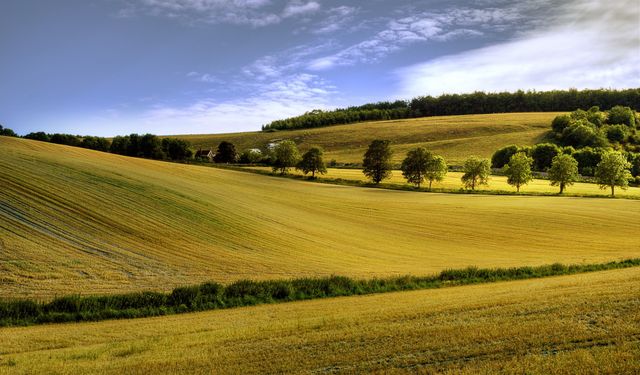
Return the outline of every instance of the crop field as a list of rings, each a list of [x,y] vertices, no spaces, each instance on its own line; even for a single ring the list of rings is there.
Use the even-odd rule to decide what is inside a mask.
[[[363,154],[371,141],[375,139],[390,139],[395,153],[393,161],[399,163],[409,149],[422,146],[445,157],[450,163],[459,164],[470,155],[489,157],[499,148],[510,144],[531,145],[541,142],[549,131],[552,119],[560,113],[511,113],[505,114],[471,115],[431,117],[412,119],[369,122],[312,129],[271,132],[254,132],[202,135],[181,135],[177,137],[190,141],[196,148],[215,148],[222,140],[234,143],[239,151],[251,148],[265,148],[271,142],[284,139],[294,140],[302,151],[312,146],[320,146],[325,150],[327,162],[333,159],[341,163],[361,163]]]
[[[635,373],[640,365],[640,270],[636,268],[568,276],[431,290],[318,300],[125,321],[67,324],[2,329],[3,344],[0,350],[0,374],[65,373],[143,374],[164,372],[175,373],[263,373],[408,372],[497,373]]]
[[[71,293],[99,294],[141,290],[169,290],[176,286],[212,280],[226,282],[244,278],[259,279],[337,275],[368,277],[410,274],[428,275],[447,268],[524,266],[554,263],[593,263],[640,256],[637,234],[640,211],[640,201],[579,198],[430,194],[318,184],[233,171],[131,158],[28,140],[0,137],[0,297],[33,297],[46,299]]]
[[[363,173],[361,169],[350,169],[328,168],[326,174],[317,176],[318,179],[340,179],[364,182],[370,182]],[[600,189],[598,184],[592,183],[577,183],[566,188],[565,193],[589,196],[607,196],[611,194],[609,189]],[[529,192],[549,194],[558,193],[559,189],[557,186],[551,186],[549,180],[539,179],[535,179],[528,184],[521,187],[521,191],[524,195]],[[482,191],[494,190],[500,191],[515,192],[516,188],[508,184],[506,176],[491,175],[487,185],[482,185],[476,188]],[[448,172],[443,181],[440,182],[434,181],[432,188],[437,189],[457,190],[463,188],[461,181],[462,172]],[[630,187],[624,190],[616,188],[616,197],[640,198],[640,187]],[[408,184],[404,178],[401,170],[393,170],[391,178],[383,181],[384,184],[404,185]],[[270,172],[272,168],[266,167],[242,167],[244,168],[266,172]],[[301,171],[291,169],[288,173],[298,175],[304,175]],[[428,187],[428,181],[425,181],[420,187]]]

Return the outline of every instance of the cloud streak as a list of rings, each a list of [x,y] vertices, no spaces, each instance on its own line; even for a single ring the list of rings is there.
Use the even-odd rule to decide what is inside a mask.
[[[640,4],[634,1],[611,2],[604,4],[598,1],[577,0],[556,9],[557,14],[552,23],[525,33],[513,41],[439,58],[399,70],[400,87],[398,95],[405,97],[429,94],[436,95],[443,93],[468,92],[479,90],[500,91],[504,90],[533,89],[541,90],[574,88],[627,87],[636,87],[640,85],[640,30],[637,23],[640,18]]]
[[[308,68],[315,71],[327,70],[339,66],[348,66],[363,63],[373,63],[396,51],[400,50],[414,43],[431,41],[440,42],[457,38],[482,36],[488,31],[500,31],[522,18],[519,8],[514,7],[502,9],[495,8],[483,9],[459,8],[450,8],[441,12],[419,12],[414,15],[391,20],[387,24],[384,30],[380,31],[372,37],[331,55],[320,57],[310,62]],[[331,32],[331,25],[326,26]]]

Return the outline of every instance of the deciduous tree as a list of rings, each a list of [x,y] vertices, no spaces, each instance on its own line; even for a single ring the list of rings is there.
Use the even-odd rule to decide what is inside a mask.
[[[504,172],[507,177],[507,181],[510,185],[515,186],[518,192],[520,191],[520,187],[529,183],[533,178],[531,170],[531,166],[533,162],[533,159],[524,153],[520,152],[512,156],[508,164],[504,168]]]
[[[304,153],[301,160],[296,167],[296,169],[301,170],[305,175],[311,172],[312,176],[310,177],[315,178],[315,173],[325,174],[327,171],[325,163],[323,159],[323,151],[318,147],[311,147],[308,151]]]
[[[548,174],[552,186],[559,186],[560,190],[559,194],[563,193],[566,186],[572,185],[578,178],[578,162],[571,155],[561,154],[553,158]]]
[[[464,173],[461,179],[465,187],[474,190],[479,185],[487,185],[490,172],[490,163],[488,159],[479,158],[475,156],[472,156],[465,161],[463,168]]]
[[[279,171],[282,176],[287,173],[289,169],[296,166],[300,159],[299,151],[295,143],[289,140],[286,140],[279,143],[274,147],[273,152],[273,164],[272,168],[274,172]]]
[[[383,180],[390,177],[392,168],[391,160],[392,152],[390,148],[390,140],[373,140],[370,145],[364,156],[363,163],[363,173],[375,183],[378,184]]]
[[[418,148],[410,150],[407,154],[401,165],[401,170],[404,177],[408,182],[414,184],[419,188],[425,178],[429,161],[433,157],[429,151],[422,147],[418,147]]]
[[[628,186],[628,181],[631,177],[630,169],[631,165],[620,152],[612,151],[608,151],[602,155],[602,159],[596,167],[595,176],[602,189],[610,187],[612,198],[615,194],[615,187],[618,186],[625,190]]]
[[[237,153],[234,144],[230,142],[226,141],[222,141],[218,146],[217,151],[214,157],[214,161],[217,163],[234,163],[237,159]]]
[[[447,165],[444,158],[438,155],[432,155],[427,164],[427,169],[425,177],[429,182],[429,190],[431,190],[433,181],[442,181],[447,173]]]

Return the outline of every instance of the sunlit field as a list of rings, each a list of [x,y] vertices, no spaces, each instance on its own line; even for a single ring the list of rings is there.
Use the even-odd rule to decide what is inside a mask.
[[[406,372],[497,373],[635,373],[640,364],[640,268],[568,276],[431,290],[318,300],[124,321],[112,321],[1,329],[3,344],[0,350],[0,374],[67,373],[143,374],[152,373],[298,373],[369,372],[402,373]]]
[[[509,113],[499,114],[448,116],[430,117],[388,121],[379,121],[301,130],[269,132],[254,132],[202,135],[180,135],[179,137],[188,140],[197,148],[216,148],[221,141],[228,141],[234,143],[239,151],[251,148],[266,148],[270,142],[285,139],[294,140],[303,151],[312,146],[320,146],[325,150],[327,161],[334,160],[341,163],[361,163],[363,155],[371,141],[375,139],[389,139],[395,153],[393,161],[399,163],[409,149],[422,146],[445,157],[452,164],[462,164],[465,158],[471,155],[490,157],[494,151],[506,145],[515,144],[525,146],[541,142],[549,131],[552,119],[560,113]]]
[[[625,200],[430,194],[318,184],[233,171],[123,157],[88,150],[26,140],[0,137],[0,181],[2,198],[0,208],[0,266],[3,297],[31,296],[46,298],[73,293],[98,294],[147,289],[168,290],[176,286],[211,280],[226,282],[243,278],[265,279],[336,274],[357,277],[367,277],[406,274],[423,275],[470,265],[492,267],[609,261],[639,256],[636,225],[640,220],[640,202]]]
[[[322,175],[317,174],[317,179],[341,179],[364,182],[370,182],[363,173],[361,169],[350,169],[328,168],[326,174]],[[597,183],[576,183],[564,189],[566,194],[576,194],[588,196],[610,196],[610,189],[601,189]],[[549,180],[539,179],[535,179],[528,184],[521,187],[521,194],[532,193],[540,193],[549,194],[558,193],[560,189],[556,186],[551,186]],[[516,188],[508,184],[506,176],[491,175],[487,185],[480,185],[476,189],[482,191],[496,191],[515,192]],[[458,190],[463,188],[461,180],[462,172],[448,172],[443,181],[434,181],[432,187],[434,189]],[[616,196],[620,198],[626,197],[631,198],[640,198],[640,187],[630,187],[625,190],[618,188],[616,190]],[[400,170],[394,170],[391,177],[382,183],[386,184],[415,186],[407,183]],[[271,172],[271,167],[242,167],[244,168],[266,172]],[[292,168],[288,173],[303,176],[302,172]],[[428,180],[425,180],[421,187],[428,188]]]

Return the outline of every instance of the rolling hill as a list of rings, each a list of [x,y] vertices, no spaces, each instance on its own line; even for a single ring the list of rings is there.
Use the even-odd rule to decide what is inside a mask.
[[[148,289],[168,290],[176,286],[211,280],[225,282],[244,278],[265,279],[338,274],[359,277],[405,274],[426,275],[446,268],[515,266],[562,263],[600,262],[638,256],[637,224],[640,220],[639,201],[550,197],[519,197],[430,194],[317,184],[219,169],[123,157],[100,152],[21,139],[0,137],[0,297],[31,297],[46,298],[73,293],[98,294]]]
[[[416,373],[521,373],[534,374],[599,373],[633,374],[640,366],[640,269],[636,268],[534,280],[528,280],[431,290],[317,300],[133,320],[7,328],[1,330],[3,343],[0,353],[0,374],[67,373],[133,374],[164,373],[204,374],[209,373]]]
[[[312,146],[320,146],[326,151],[326,161],[333,159],[340,163],[361,163],[363,154],[371,141],[375,139],[391,139],[394,152],[394,162],[399,163],[409,149],[422,146],[445,157],[450,164],[461,164],[464,159],[471,155],[489,157],[499,148],[510,144],[531,145],[543,141],[549,131],[552,119],[560,113],[547,112],[543,113],[518,113],[427,117],[412,119],[368,122],[311,129],[271,132],[254,132],[202,135],[181,135],[177,137],[188,140],[197,148],[215,148],[223,140],[234,143],[239,151],[251,148],[265,148],[271,142],[283,139],[293,139],[303,151]]]

